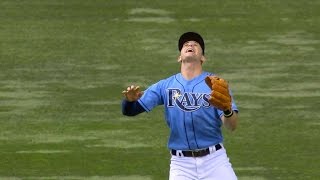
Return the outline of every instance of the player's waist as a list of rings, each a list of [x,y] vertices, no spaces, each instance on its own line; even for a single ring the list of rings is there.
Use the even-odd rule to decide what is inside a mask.
[[[172,149],[170,150],[171,154],[175,156],[186,157],[202,157],[215,152],[223,148],[223,145],[219,143],[219,144],[214,145],[207,148],[192,150],[178,150]]]

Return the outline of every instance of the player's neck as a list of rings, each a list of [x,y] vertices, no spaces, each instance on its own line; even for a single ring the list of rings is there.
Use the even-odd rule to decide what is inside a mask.
[[[192,62],[194,63],[186,62],[182,62],[181,65],[181,73],[183,77],[187,80],[190,80],[198,76],[202,73],[202,64],[199,62]]]

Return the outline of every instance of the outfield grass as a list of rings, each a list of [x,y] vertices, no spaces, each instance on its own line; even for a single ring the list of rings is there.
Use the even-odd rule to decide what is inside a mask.
[[[197,31],[205,38],[207,62],[203,65],[205,70],[215,72],[228,80],[240,110],[240,120],[238,129],[233,133],[224,131],[225,145],[234,168],[240,180],[267,180],[282,179],[317,180],[320,176],[319,136],[320,68],[320,0],[275,1],[253,0],[197,1],[142,0],[138,1],[94,0],[90,1],[78,0],[0,0],[0,28],[0,179],[7,180],[33,179],[104,180],[159,180],[168,178],[169,154],[166,147],[168,130],[163,119],[163,107],[158,107],[153,112],[132,118],[122,116],[120,106],[122,89],[131,84],[138,84],[144,89],[150,85],[179,71],[177,41],[180,35],[186,31]]]

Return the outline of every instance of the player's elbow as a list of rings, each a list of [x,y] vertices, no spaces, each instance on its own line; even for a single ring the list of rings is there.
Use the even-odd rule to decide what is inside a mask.
[[[132,112],[124,111],[122,111],[122,114],[126,116],[136,116],[137,114]]]
[[[235,131],[237,127],[236,123],[225,123],[224,126],[227,130],[231,132]]]
[[[122,114],[128,116],[134,116],[139,114],[143,112],[145,112],[145,110],[137,101],[131,102],[129,102],[125,100],[123,100],[122,103]]]
[[[227,129],[229,129],[229,131],[234,132],[236,130],[236,126],[231,126]]]

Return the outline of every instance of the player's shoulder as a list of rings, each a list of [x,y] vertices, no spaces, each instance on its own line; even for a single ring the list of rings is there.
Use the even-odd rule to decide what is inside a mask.
[[[153,86],[155,86],[159,88],[164,87],[171,83],[175,78],[175,77],[177,74],[173,75],[172,75],[168,77],[166,77],[162,79],[161,79],[157,82],[152,85]]]
[[[177,78],[177,76],[180,76],[178,75],[182,73],[178,73],[173,75],[172,75],[166,78],[161,80],[161,81],[165,82],[169,82]]]
[[[214,76],[216,74],[212,72],[203,71],[203,74],[206,76]]]
[[[162,79],[157,82],[156,85],[157,87],[162,89],[167,87],[174,83],[176,79],[176,76],[180,73],[176,74],[175,74],[168,77]]]

